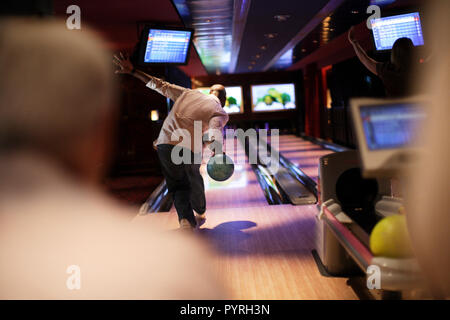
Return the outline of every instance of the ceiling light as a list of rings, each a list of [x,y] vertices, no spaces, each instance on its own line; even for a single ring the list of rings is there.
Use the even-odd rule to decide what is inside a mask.
[[[280,15],[275,15],[274,18],[276,21],[281,22],[287,21],[291,16],[287,14],[284,14]]]
[[[351,13],[353,14],[357,14],[360,12],[357,10],[352,10]]]
[[[159,114],[158,110],[151,110],[151,111],[149,115],[149,116],[152,122],[153,121],[158,121],[159,119]]]
[[[318,40],[313,40],[313,43],[316,43],[314,44],[318,43]]]
[[[275,39],[273,38],[277,37],[278,34],[276,33],[266,33],[268,34],[264,34],[264,38],[265,37],[268,39]]]
[[[205,21],[206,23],[210,23],[213,21],[210,19],[206,19]]]
[[[303,48],[302,50],[301,48],[301,52],[306,52],[306,49]]]
[[[261,45],[259,48],[262,50],[267,50],[267,45]]]
[[[248,69],[251,70],[253,69],[253,66],[248,66]]]
[[[255,65],[257,63],[254,61],[249,62],[253,65]]]

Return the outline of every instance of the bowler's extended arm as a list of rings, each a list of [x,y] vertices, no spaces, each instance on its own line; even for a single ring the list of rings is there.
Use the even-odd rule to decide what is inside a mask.
[[[370,71],[374,74],[377,75],[377,66],[378,62],[368,56],[364,49],[361,46],[356,40],[354,36],[354,27],[351,27],[348,33],[348,38],[353,47],[354,50],[357,56],[363,65]]]
[[[121,53],[118,55],[114,55],[113,62],[120,68],[115,71],[116,74],[129,74],[142,81],[146,84],[147,87],[156,91],[166,97],[174,101],[185,91],[188,89],[175,85],[169,83],[156,77],[151,76],[139,70],[136,70],[130,60]]]

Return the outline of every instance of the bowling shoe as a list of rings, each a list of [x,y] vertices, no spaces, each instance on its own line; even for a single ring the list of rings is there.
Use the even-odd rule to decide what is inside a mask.
[[[193,230],[194,228],[191,224],[187,219],[181,219],[179,223],[180,223],[180,229],[187,230]]]
[[[202,214],[195,213],[195,216],[197,224],[197,228],[201,226],[205,223],[206,219],[206,215],[204,213]]]

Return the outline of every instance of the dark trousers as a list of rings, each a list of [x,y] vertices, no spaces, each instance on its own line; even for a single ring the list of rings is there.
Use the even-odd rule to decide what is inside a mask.
[[[192,226],[196,226],[196,222],[193,210],[200,214],[204,213],[206,209],[206,203],[203,179],[199,172],[200,164],[194,164],[194,158],[201,159],[201,155],[195,154],[190,149],[181,148],[168,144],[161,144],[156,147],[158,155],[169,192],[173,194],[174,203],[178,216],[179,220],[184,218],[188,220]],[[181,152],[182,155],[186,151],[189,155],[191,160],[190,164],[180,163],[182,164],[174,164],[171,159],[172,149],[177,148],[176,153]]]

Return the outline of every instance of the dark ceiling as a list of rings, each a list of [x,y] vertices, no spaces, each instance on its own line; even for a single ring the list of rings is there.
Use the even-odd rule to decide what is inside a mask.
[[[252,71],[262,71],[275,55],[279,53],[284,47],[329,1],[327,0],[309,0],[303,1],[281,0],[257,0],[252,1],[242,42],[237,65],[235,72],[242,73]],[[278,15],[289,15],[286,21],[278,22],[274,17]],[[259,53],[260,59],[255,58]],[[252,61],[256,62],[252,65]]]
[[[276,0],[173,0],[186,26],[194,28],[196,33],[194,42],[208,73],[239,73],[263,71],[270,64],[274,64],[273,59],[278,57],[282,51],[290,51],[285,47],[302,31],[313,22],[313,27],[320,23],[323,18],[346,0]],[[285,55],[282,60],[288,60],[288,66],[293,62]]]
[[[148,22],[171,25],[184,25],[195,29],[194,42],[188,65],[179,68],[192,77],[210,74],[259,72],[261,71],[287,69],[348,30],[351,25],[359,24],[370,16],[365,12],[371,0],[172,0],[114,0],[104,1],[82,0],[54,0],[54,7],[56,15],[67,18],[66,9],[70,4],[80,5],[82,22],[91,25],[106,37],[110,49],[131,51],[138,41],[137,23]],[[389,12],[390,8],[400,7],[424,2],[424,0],[397,0],[383,8],[383,12]]]
[[[216,0],[212,1],[204,0],[172,0],[177,9],[185,25],[195,29],[194,44],[201,57],[203,64],[209,73],[216,73],[227,72],[231,61],[232,42],[233,38],[234,6],[237,1],[233,0]]]
[[[329,43],[333,40],[347,32],[351,26],[355,26],[366,21],[370,15],[367,13],[367,9],[371,2],[370,0],[347,0],[329,15],[301,41],[293,48],[291,66],[296,64],[303,59],[307,57],[312,53]],[[384,6],[381,1],[378,1],[381,11],[382,16],[399,14],[405,11],[418,10],[425,1],[415,0],[386,0]],[[365,27],[365,33],[370,35],[370,30]]]

